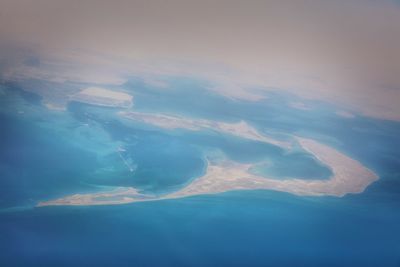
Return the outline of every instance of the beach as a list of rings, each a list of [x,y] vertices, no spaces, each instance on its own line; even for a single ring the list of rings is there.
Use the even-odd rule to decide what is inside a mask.
[[[227,160],[219,162],[207,162],[207,168],[206,173],[178,191],[160,196],[143,195],[139,193],[137,189],[130,187],[122,187],[112,191],[87,194],[76,194],[53,200],[39,202],[37,206],[68,205],[102,205],[123,204],[135,202],[160,200],[193,196],[205,194],[214,194],[237,190],[254,190],[259,189],[280,191],[302,196],[332,196],[341,197],[347,194],[354,193],[360,193],[364,191],[366,187],[378,179],[377,175],[357,161],[336,150],[326,145],[310,139],[295,137],[301,147],[315,157],[321,162],[331,168],[333,175],[327,180],[315,180],[289,179],[277,180],[273,178],[267,178],[251,174],[249,171],[253,164],[243,164]]]

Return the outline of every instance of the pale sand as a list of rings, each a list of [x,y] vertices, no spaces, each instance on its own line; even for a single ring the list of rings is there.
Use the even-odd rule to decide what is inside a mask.
[[[113,190],[102,192],[83,194],[76,194],[55,200],[43,202],[39,202],[37,206],[62,205],[105,205],[120,204],[129,203],[141,198],[143,195],[138,192],[135,188],[129,187],[120,187]]]
[[[89,87],[72,96],[71,95],[71,100],[97,105],[104,106],[131,107],[133,104],[133,96],[122,92],[119,92],[106,89],[97,87]]]
[[[259,133],[259,131],[245,122],[244,120],[237,123],[230,123],[200,119],[190,119],[179,117],[160,114],[143,113],[128,111],[119,112],[119,115],[125,118],[149,124],[166,129],[184,129],[193,131],[197,131],[206,129],[233,135],[252,140],[268,143],[288,150],[291,146],[290,143],[274,139],[263,134]]]
[[[330,167],[333,173],[332,177],[327,180],[312,180],[292,179],[280,180],[262,177],[249,173],[251,164],[241,164],[230,161],[225,161],[221,163],[208,163],[206,174],[180,190],[160,197],[147,196],[139,194],[136,189],[129,187],[107,192],[103,192],[92,194],[78,194],[54,200],[40,202],[37,206],[66,205],[91,205],[122,204],[134,202],[149,201],[177,198],[206,194],[213,194],[236,190],[248,190],[263,189],[281,191],[303,196],[335,196],[340,197],[350,193],[362,193],[368,185],[378,179],[377,175],[357,161],[328,146],[309,139],[300,138],[296,138],[299,143],[304,149],[312,154],[323,163]]]

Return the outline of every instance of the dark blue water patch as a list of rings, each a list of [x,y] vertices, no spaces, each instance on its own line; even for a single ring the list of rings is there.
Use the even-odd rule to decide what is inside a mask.
[[[42,97],[40,95],[30,92],[21,90],[20,93],[20,94],[24,100],[32,104],[37,105],[41,105]]]
[[[18,102],[18,99],[22,98],[25,102],[32,105],[36,105],[36,106],[41,104],[42,97],[40,95],[27,91],[21,90],[23,89],[18,86],[18,84],[10,82],[4,82],[4,83],[0,85],[2,89],[2,92],[0,100],[2,110],[4,111],[8,111],[20,108],[21,107],[17,106],[22,104],[22,102]]]
[[[262,164],[255,166],[251,169],[251,172],[258,175],[264,176],[268,178],[283,179],[298,178],[306,180],[311,180],[318,179],[322,180],[330,178],[333,174],[330,168],[318,162],[312,155],[304,153],[292,153],[284,156],[277,156],[270,159],[267,164]]]
[[[13,82],[9,82],[5,83],[5,85],[6,89],[12,91],[16,91],[19,95],[21,97],[28,103],[35,105],[41,105],[42,98],[39,94],[28,91],[23,89],[23,88],[19,83]]]
[[[201,196],[183,199],[116,206],[88,207],[56,207],[42,208],[29,211],[0,214],[0,225],[2,236],[0,240],[1,262],[7,266],[270,266],[398,266],[400,257],[398,243],[400,236],[397,230],[400,219],[399,214],[381,210],[379,206],[366,207],[363,198],[310,198],[296,197],[284,193],[261,191],[251,192],[235,192],[212,196]],[[392,209],[396,207],[395,203],[385,205]]]
[[[35,203],[36,201],[80,190],[88,190],[87,186],[81,184],[87,174],[93,171],[96,167],[96,156],[72,145],[64,138],[57,135],[57,131],[41,128],[28,120],[0,114],[0,120],[2,127],[2,131],[0,131],[0,169],[1,175],[0,186],[1,190],[0,199],[0,207],[7,207],[23,203]]]

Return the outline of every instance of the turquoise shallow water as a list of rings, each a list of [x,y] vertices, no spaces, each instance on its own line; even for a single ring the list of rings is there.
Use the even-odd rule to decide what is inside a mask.
[[[298,178],[308,180],[319,180],[329,179],[333,175],[331,170],[326,166],[320,163],[313,157],[308,154],[304,153],[294,153],[280,157],[274,157],[270,162],[254,166],[251,170],[252,173],[270,178],[277,179],[285,179]]]
[[[274,146],[208,131],[199,132],[165,131],[119,120],[115,115],[118,110],[71,103],[65,113],[51,112],[44,108],[36,95],[21,95],[11,87],[1,99],[0,112],[0,227],[0,266],[7,266],[394,266],[400,266],[400,151],[400,124],[361,117],[349,120],[335,116],[333,107],[312,103],[316,110],[304,111],[290,109],[285,102],[292,101],[293,96],[271,94],[267,100],[256,103],[232,101],[207,92],[201,82],[175,78],[168,80],[175,90],[159,92],[136,81],[123,87],[137,94],[135,109],[172,112],[210,119],[233,121],[238,118],[244,118],[258,129],[310,137],[328,144],[358,160],[376,172],[381,177],[363,193],[340,198],[328,197],[299,197],[284,193],[268,191],[242,191],[172,200],[112,206],[82,207],[56,207],[32,208],[38,201],[80,192],[93,192],[104,186],[135,186],[147,192],[160,193],[177,189],[204,173],[204,156],[218,154],[239,162],[270,163],[260,170],[266,175],[275,175],[277,179],[287,176],[305,178],[326,179],[330,171],[301,150],[288,153]],[[121,145],[124,149],[123,158],[135,169],[132,173],[116,151]],[[196,98],[196,104],[189,105],[187,99]],[[185,101],[175,98],[184,91]]]

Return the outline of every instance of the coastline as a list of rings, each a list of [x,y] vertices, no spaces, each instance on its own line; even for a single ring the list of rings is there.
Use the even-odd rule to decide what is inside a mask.
[[[237,190],[254,190],[259,189],[280,191],[302,196],[332,196],[341,197],[347,194],[354,193],[360,193],[364,191],[366,187],[378,179],[378,176],[359,162],[332,148],[326,145],[310,139],[295,137],[296,140],[304,150],[314,155],[317,159],[331,168],[333,175],[327,180],[310,180],[294,179],[278,180],[259,176],[249,173],[252,164],[242,164],[231,161],[223,161],[219,163],[207,161],[206,173],[202,176],[194,180],[186,186],[179,190],[162,196],[156,197],[149,195],[140,194],[137,189],[130,187],[122,187],[112,191],[88,194],[76,194],[53,200],[39,202],[37,207],[60,205],[106,205],[125,204],[135,202],[152,201],[186,197],[207,194],[214,194]]]

